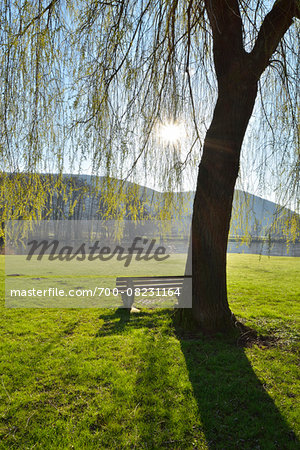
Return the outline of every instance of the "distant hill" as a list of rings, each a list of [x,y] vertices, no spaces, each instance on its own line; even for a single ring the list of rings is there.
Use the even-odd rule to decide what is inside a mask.
[[[119,180],[87,175],[76,175],[64,174],[63,179],[66,195],[58,193],[50,195],[44,206],[46,217],[53,219],[100,219],[104,217],[107,210],[111,205],[103,200],[101,192],[110,190],[108,198],[112,198],[110,204],[116,199],[122,186],[123,200],[122,204],[127,218],[132,218],[133,210],[138,214],[136,218],[155,217],[160,217],[162,211],[168,212],[165,218],[173,218],[178,221],[178,226],[183,223],[190,225],[192,215],[194,192],[186,192],[164,193],[129,182],[123,183]],[[295,227],[300,228],[300,217],[295,213],[272,202],[243,191],[235,190],[230,233],[231,240],[246,236],[256,239],[266,238],[275,239],[287,239],[289,235],[287,223],[293,221]],[[56,181],[59,176],[44,174],[40,176],[49,184]]]
[[[294,220],[300,229],[300,217],[294,212],[275,203],[249,193],[236,189],[234,197],[230,234],[231,238],[243,237],[247,235],[253,239],[258,238],[267,237],[271,239],[280,238],[286,238],[288,235],[288,222]],[[189,191],[185,192],[163,193],[147,187],[134,184],[135,183],[125,182],[124,190],[137,192],[143,210],[150,215],[154,215],[164,207],[169,208],[170,216],[178,219],[178,221],[191,222],[194,196],[194,192]],[[97,217],[97,202],[95,197],[85,200],[85,213],[83,218]],[[96,183],[95,177],[88,175],[78,175],[78,182],[91,186]],[[105,177],[101,177],[97,179],[98,185],[106,185]],[[116,180],[114,187],[117,190],[121,182]],[[65,175],[66,179],[71,175]]]

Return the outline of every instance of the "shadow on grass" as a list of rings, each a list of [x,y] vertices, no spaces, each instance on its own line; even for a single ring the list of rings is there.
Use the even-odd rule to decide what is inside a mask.
[[[196,401],[202,431],[209,449],[295,449],[299,445],[296,437],[283,418],[273,401],[256,375],[243,349],[232,342],[223,338],[210,338],[200,337],[191,339],[182,335],[178,329],[174,328],[170,311],[130,314],[124,310],[118,310],[117,312],[105,317],[107,321],[100,334],[120,334],[132,328],[155,328],[156,319],[164,321],[169,325],[165,327],[166,333],[161,333],[148,341],[142,356],[144,363],[137,386],[137,399],[142,410],[143,430],[139,431],[143,442],[152,448],[160,444],[161,449],[174,445],[174,448],[206,448],[204,443],[200,444],[198,428],[193,425],[193,420],[189,414],[188,405]],[[183,403],[172,404],[172,397],[180,395],[178,376],[182,376],[182,372],[174,370],[176,357],[168,352],[174,352],[174,348],[168,343],[170,334],[175,334],[180,343],[181,350],[184,357],[189,381],[192,387],[192,393],[185,389],[184,395],[194,397]],[[178,434],[171,422],[176,412],[171,410],[176,406],[178,415],[187,428]],[[165,440],[160,440],[155,433],[165,434],[160,424],[169,428],[169,444],[164,444]],[[159,395],[152,396],[151,392],[159,392]],[[158,417],[161,411],[162,417]]]
[[[99,316],[99,319],[104,319],[104,325],[100,328],[96,334],[96,337],[104,336],[112,334],[120,334],[125,328],[128,324],[130,319],[130,311],[125,308],[119,308],[110,314],[104,314]]]
[[[157,321],[158,317],[157,311],[153,311],[152,313],[141,311],[137,313],[130,313],[129,309],[123,308],[119,308],[116,310],[112,310],[111,314],[100,314],[99,319],[104,319],[104,324],[98,331],[96,334],[97,337],[110,335],[113,334],[120,334],[126,330],[134,329],[138,329],[153,328],[159,326]],[[171,313],[165,313],[169,315]]]
[[[287,424],[261,382],[256,375],[243,349],[231,342],[227,342],[223,339],[204,338],[196,340],[185,339],[179,335],[181,348],[185,358],[190,380],[197,403],[208,446],[212,449],[293,449],[297,448],[297,439],[294,433]]]

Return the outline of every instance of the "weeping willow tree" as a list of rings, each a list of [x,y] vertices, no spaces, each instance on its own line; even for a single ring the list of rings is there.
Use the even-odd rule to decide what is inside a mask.
[[[239,174],[239,183],[251,180],[252,185],[272,189],[279,198],[291,201],[296,209],[299,190],[299,19],[300,11],[299,0],[278,0],[274,2],[258,0],[139,0],[54,0],[50,1],[5,0],[1,5],[0,29],[1,53],[1,153],[2,157],[1,204],[2,217],[38,218],[46,203],[46,193],[52,190],[63,191],[59,176],[52,184],[39,182],[39,173],[87,172],[107,176],[106,203],[115,213],[124,200],[119,183],[117,196],[110,188],[113,179],[155,184],[167,192],[177,189],[196,178],[196,192],[194,200],[190,252],[186,271],[193,274],[193,307],[191,311],[181,311],[181,321],[192,322],[205,331],[231,330],[234,320],[228,305],[226,283],[226,253],[234,190]],[[183,128],[182,137],[164,142],[160,131],[167,124]],[[25,174],[29,188],[21,196],[12,173]]]

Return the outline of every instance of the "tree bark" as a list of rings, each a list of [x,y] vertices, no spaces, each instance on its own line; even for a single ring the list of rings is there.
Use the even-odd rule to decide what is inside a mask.
[[[181,311],[182,319],[190,317],[205,333],[226,332],[232,329],[234,325],[234,318],[228,306],[226,280],[226,257],[234,189],[239,170],[240,151],[247,125],[251,116],[257,93],[257,83],[254,77],[248,76],[247,80],[240,81],[242,70],[230,74],[226,87],[220,88],[212,122],[204,142],[203,154],[199,168],[196,192],[194,200],[192,224],[190,253],[186,271],[186,275],[192,275],[192,311],[187,310]]]
[[[198,177],[193,212],[190,248],[185,275],[192,275],[192,309],[179,309],[180,323],[190,327],[194,324],[205,333],[228,332],[234,328],[234,317],[228,305],[226,280],[226,257],[234,189],[239,170],[240,153],[243,140],[253,109],[257,93],[257,84],[281,38],[292,22],[292,18],[300,15],[297,0],[278,0],[271,11],[266,17],[262,25],[252,52],[248,53],[244,51],[242,35],[242,23],[237,0],[206,0],[206,7],[213,34],[213,51],[215,68],[218,82],[218,97],[212,121],[204,142],[203,154],[199,167]],[[182,297],[190,293],[184,287]]]

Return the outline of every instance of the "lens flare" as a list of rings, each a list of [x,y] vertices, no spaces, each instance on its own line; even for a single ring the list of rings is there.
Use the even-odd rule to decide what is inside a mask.
[[[183,123],[169,122],[170,123],[163,124],[159,126],[158,135],[161,140],[166,143],[173,144],[175,144],[181,140],[186,136],[186,131],[184,126]]]

